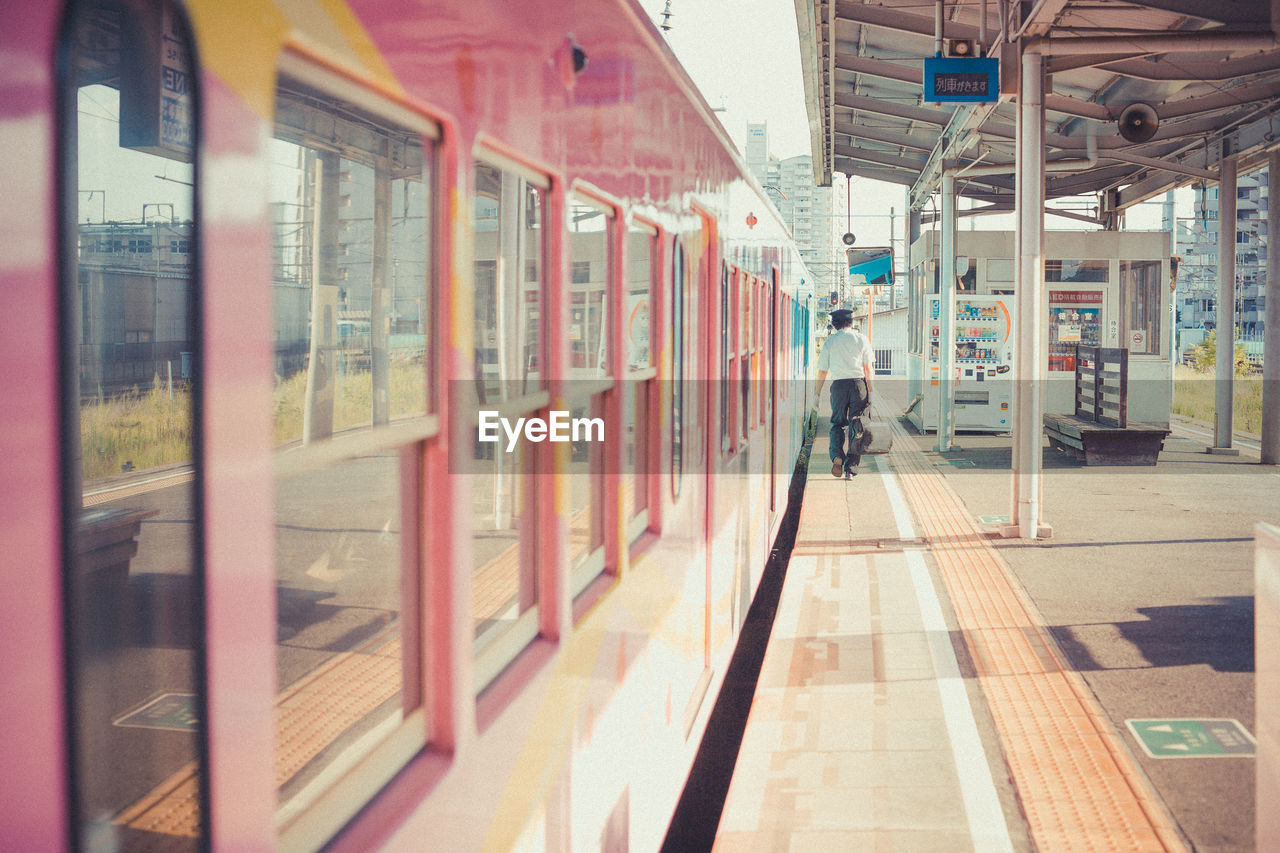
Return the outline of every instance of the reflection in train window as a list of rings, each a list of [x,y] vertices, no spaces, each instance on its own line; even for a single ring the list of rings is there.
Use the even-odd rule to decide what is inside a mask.
[[[474,273],[475,363],[477,389],[482,405],[513,400],[546,387],[546,373],[542,361],[542,226],[545,190],[514,173],[485,163],[476,163],[474,178],[475,194],[473,212]]]
[[[203,584],[198,545],[201,526],[198,421],[200,382],[196,247],[195,167],[197,96],[189,33],[179,8],[167,2],[102,2],[70,4],[62,75],[63,273],[64,524],[69,544],[65,567],[69,708],[70,807],[74,850],[202,849],[207,775],[201,761]]]
[[[738,427],[740,439],[746,440],[749,430],[751,386],[750,380],[751,364],[750,349],[752,345],[753,317],[752,298],[756,281],[754,277],[744,273],[741,278],[739,300],[741,314],[738,345],[740,349],[739,366],[740,391],[738,395],[740,410],[738,414]]]
[[[546,386],[542,320],[546,183],[532,182],[530,174],[477,161],[474,172],[473,229],[475,388],[477,411],[499,411],[511,424],[524,417],[547,418],[549,399]],[[496,442],[475,441],[472,462],[472,615],[474,628],[475,690],[482,690],[525,646],[538,636],[537,515],[533,494],[542,455],[555,445],[527,445],[522,438],[509,444],[504,435]]]
[[[276,769],[280,824],[287,826],[357,761],[386,741],[419,702],[404,680],[418,678],[417,656],[400,642],[405,623],[419,618],[413,599],[401,591],[417,576],[415,516],[421,441],[433,434],[428,370],[431,147],[422,137],[431,127],[408,127],[370,112],[367,98],[339,97],[295,80],[282,79],[277,95],[275,134],[269,145],[273,240],[272,290],[276,385],[274,400],[277,629]]]
[[[584,423],[584,428],[571,438],[569,490],[569,556],[571,571],[570,595],[576,595],[604,571],[605,485],[606,445],[604,441],[604,394],[613,390],[597,383],[611,378],[608,328],[617,288],[613,271],[612,244],[615,222],[610,208],[576,197],[570,202],[567,220],[568,252],[574,273],[569,290],[568,336],[570,353],[568,399],[574,423]],[[599,423],[599,437],[592,433],[589,423]]]
[[[285,84],[277,102],[276,137],[271,143],[271,199],[274,225],[272,294],[275,318],[276,388],[275,419],[277,441],[324,439],[350,426],[386,425],[394,419],[426,413],[429,372],[425,369],[428,327],[427,278],[428,191],[424,148],[418,133],[364,117],[353,107],[348,110],[300,84]]]
[[[735,268],[731,273],[727,264],[722,264],[719,296],[718,301],[720,306],[719,377],[715,393],[719,400],[719,409],[721,433],[721,453],[727,456],[732,450],[733,446],[731,384],[730,379],[733,375],[736,362],[736,346],[731,342],[735,336],[731,321],[733,317],[733,303],[732,290],[733,284],[743,273]]]
[[[650,472],[649,413],[656,394],[657,382],[651,335],[651,312],[655,303],[655,272],[656,236],[652,230],[633,223],[628,230],[628,267],[623,339],[625,343],[628,372],[624,388],[623,413],[623,474],[622,478],[623,518],[627,525],[628,542],[633,541],[648,527],[648,476]]]

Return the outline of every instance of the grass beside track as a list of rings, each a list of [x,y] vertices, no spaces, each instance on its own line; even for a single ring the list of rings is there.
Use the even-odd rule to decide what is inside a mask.
[[[1199,373],[1189,366],[1175,365],[1175,373],[1172,410],[1175,414],[1210,423],[1214,422],[1216,385],[1215,377],[1208,373]],[[1233,426],[1235,430],[1255,434],[1261,432],[1262,382],[1260,375],[1249,375],[1235,378],[1233,393]]]

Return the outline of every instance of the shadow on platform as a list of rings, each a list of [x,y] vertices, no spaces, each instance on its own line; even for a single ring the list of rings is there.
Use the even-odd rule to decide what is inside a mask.
[[[1215,671],[1245,673],[1254,671],[1254,601],[1252,596],[1230,596],[1215,599],[1209,603],[1137,608],[1146,619],[1128,622],[1110,623],[1122,637],[1135,647],[1152,668],[1206,665]],[[1098,661],[1078,634],[1078,629],[1098,626],[1093,624],[1051,626],[1050,631],[1076,671],[1097,671],[1134,667],[1109,667]]]

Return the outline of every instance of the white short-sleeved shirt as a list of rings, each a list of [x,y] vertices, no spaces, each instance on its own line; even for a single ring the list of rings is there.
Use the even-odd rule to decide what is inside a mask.
[[[864,366],[872,366],[874,362],[874,353],[868,340],[861,332],[851,327],[847,327],[837,331],[827,338],[822,347],[817,360],[817,370],[828,371],[830,381],[854,378],[865,378]]]

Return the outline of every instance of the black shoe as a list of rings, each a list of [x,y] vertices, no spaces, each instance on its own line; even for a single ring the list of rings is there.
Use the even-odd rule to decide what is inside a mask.
[[[844,475],[845,479],[852,479],[858,473],[856,468],[850,468],[846,469]]]
[[[832,475],[836,477],[841,477],[844,469],[844,460],[842,456],[833,460],[832,469]]]

